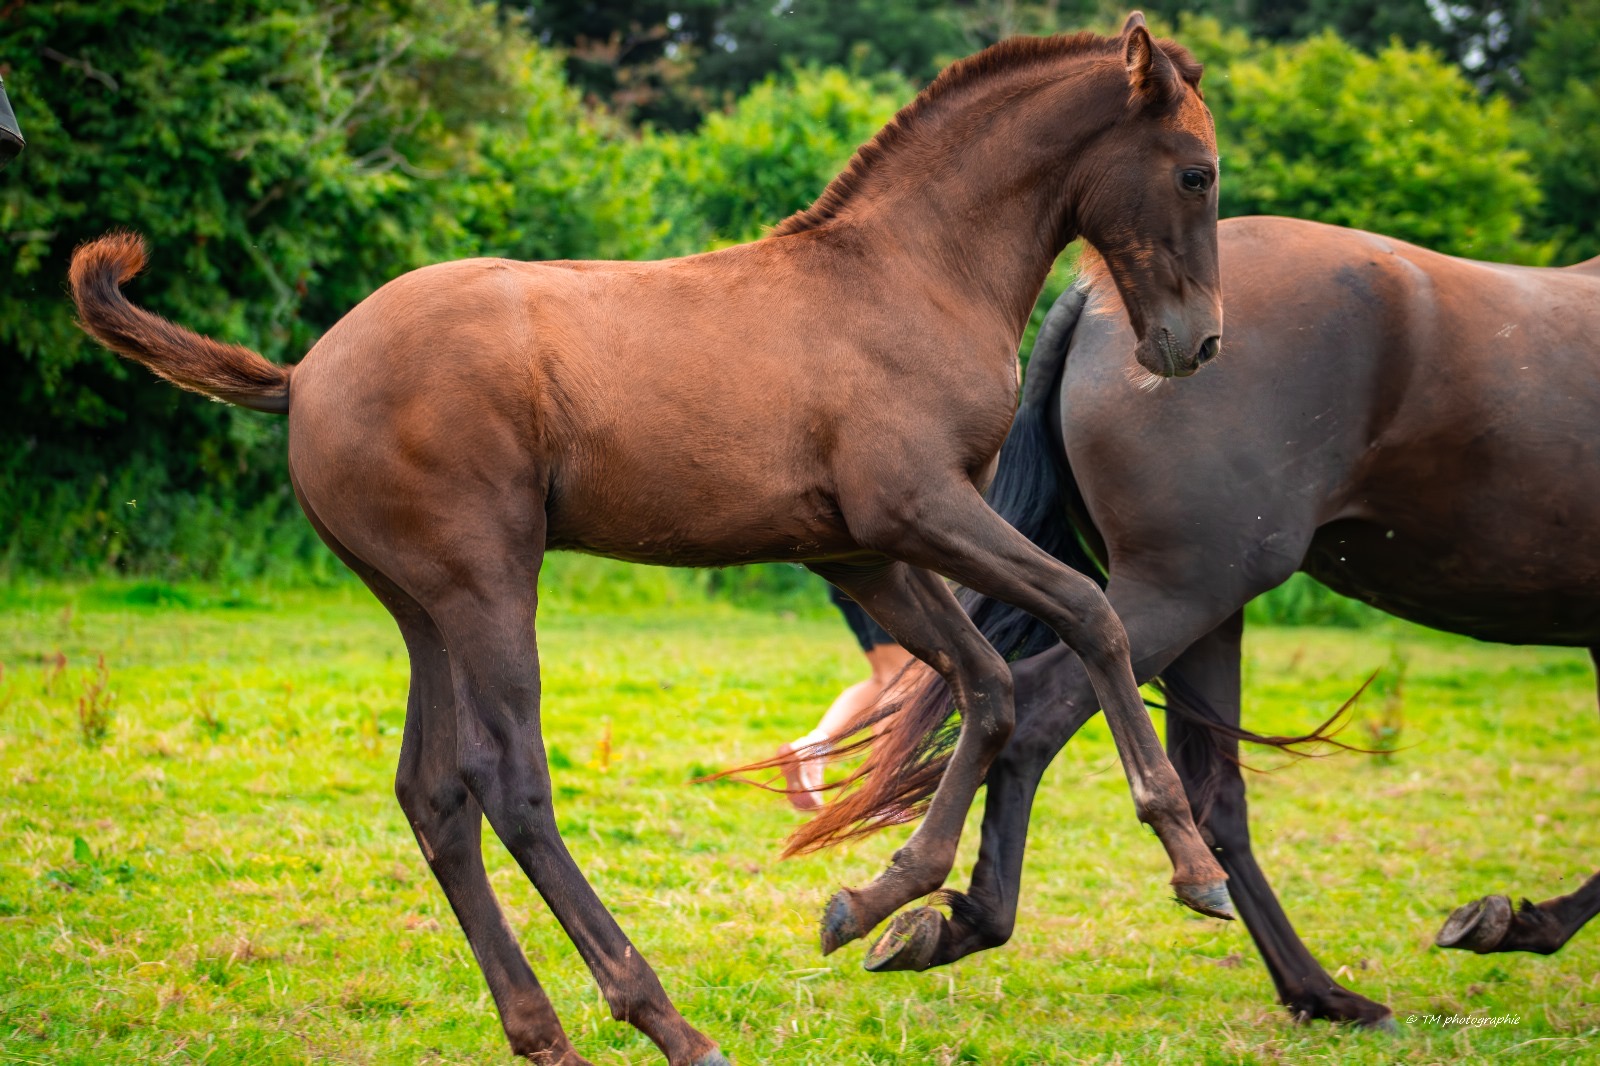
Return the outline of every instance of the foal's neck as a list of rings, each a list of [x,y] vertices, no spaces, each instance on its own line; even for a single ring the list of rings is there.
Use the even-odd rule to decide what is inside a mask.
[[[862,176],[859,193],[838,211],[836,224],[868,228],[904,262],[912,262],[919,285],[932,279],[965,304],[980,303],[1011,330],[1014,351],[1056,256],[1079,234],[1078,208],[1093,183],[1075,170],[1082,148],[1112,125],[1123,110],[1126,86],[1119,63],[1111,80],[1092,58],[1076,58],[1051,69],[1035,69],[970,90],[970,97],[921,123]]]

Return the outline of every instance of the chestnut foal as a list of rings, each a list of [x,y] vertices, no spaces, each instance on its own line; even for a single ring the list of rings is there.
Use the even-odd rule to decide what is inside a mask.
[[[1137,14],[1119,35],[1009,40],[952,66],[889,123],[812,205],[751,244],[662,263],[471,261],[429,266],[391,281],[340,320],[292,370],[136,309],[119,290],[145,263],[140,239],[112,234],[78,250],[70,278],[84,327],[102,343],[179,385],[246,407],[289,415],[290,478],[316,531],[394,615],[411,654],[412,678],[396,793],[480,963],[514,1052],[548,1064],[582,1064],[506,923],[484,872],[479,825],[484,814],[573,940],[617,1018],[641,1028],[675,1066],[725,1063],[715,1044],[688,1024],[583,876],[558,834],[539,724],[540,679],[535,642],[536,584],[544,552],[563,548],[653,564],[711,566],[767,560],[799,560],[850,593],[905,647],[943,674],[964,712],[959,741],[926,819],[875,882],[835,897],[824,916],[823,948],[833,950],[944,883],[968,807],[1014,723],[1010,671],[957,605],[945,577],[1036,614],[1080,654],[1115,732],[1140,819],[1152,824],[1172,858],[1178,897],[1202,912],[1230,916],[1224,874],[1202,840],[1135,688],[1125,632],[1096,585],[1034,547],[986,506],[981,495],[1016,407],[1018,340],[1047,273],[1064,244],[1081,235],[1102,252],[1140,335],[1139,360],[1155,374],[1186,375],[1217,350],[1219,328],[1214,137],[1195,62],[1179,45],[1153,40]]]

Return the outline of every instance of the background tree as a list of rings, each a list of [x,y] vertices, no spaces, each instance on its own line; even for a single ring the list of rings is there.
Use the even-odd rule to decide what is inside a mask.
[[[1272,46],[1209,19],[1185,19],[1178,34],[1208,66],[1204,84],[1217,126],[1223,169],[1221,215],[1282,214],[1388,233],[1450,254],[1524,262],[1545,262],[1552,249],[1523,237],[1523,218],[1540,200],[1525,152],[1514,146],[1511,108],[1504,98],[1481,98],[1458,70],[1429,48],[1410,49],[1396,42],[1369,56],[1328,31],[1294,45]]]
[[[483,242],[465,226],[481,214],[503,246],[511,217],[524,219],[515,251],[535,257],[606,254],[604,243],[565,220],[577,195],[593,206],[577,216],[591,221],[605,211],[598,177],[563,181],[539,228],[530,224],[541,166],[576,169],[596,151],[586,118],[555,65],[469,0],[397,1],[324,10],[317,3],[259,0],[219,6],[157,0],[118,0],[93,4],[23,6],[8,17],[5,77],[33,145],[0,179],[0,229],[11,248],[0,264],[0,509],[19,523],[5,550],[9,564],[67,570],[85,559],[181,569],[226,567],[216,543],[250,554],[228,530],[282,528],[284,556],[303,557],[309,533],[302,522],[270,522],[293,511],[282,469],[283,423],[191,401],[94,345],[76,328],[63,283],[70,252],[80,242],[121,225],[147,234],[153,256],[148,279],[134,284],[141,304],[194,328],[248,344],[276,359],[298,358],[327,325],[380,284],[413,266],[476,252]],[[520,125],[524,150],[484,152]],[[514,182],[516,194],[492,212],[490,201]],[[271,533],[261,532],[255,546],[272,556]]]
[[[1543,191],[1543,201],[1536,213],[1536,230],[1558,243],[1557,262],[1568,263],[1600,255],[1600,0],[1565,0],[1542,28],[1523,66],[1528,98],[1519,125],[1520,141],[1529,148]]]
[[[1549,5],[1541,0],[1276,0],[1153,0],[1146,8],[1172,22],[1182,14],[1209,15],[1256,38],[1275,43],[1294,42],[1329,30],[1359,49],[1375,53],[1396,38],[1412,47],[1427,45],[1448,58],[1483,89],[1517,84],[1516,67],[1530,46],[1543,9]]]

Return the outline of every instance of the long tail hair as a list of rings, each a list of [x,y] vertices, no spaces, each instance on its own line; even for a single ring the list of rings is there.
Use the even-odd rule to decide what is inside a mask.
[[[272,363],[246,347],[214,341],[131,304],[122,292],[120,286],[135,276],[147,263],[144,241],[131,232],[115,232],[79,247],[72,258],[69,280],[82,328],[102,344],[176,385],[227,402],[271,413],[288,413],[290,368]]]
[[[829,758],[845,758],[865,750],[866,758],[856,770],[831,787],[839,792],[816,816],[796,830],[786,843],[785,856],[817,850],[916,818],[926,808],[941,779],[959,732],[948,686],[933,670],[914,663],[874,706],[842,729],[841,738],[876,729],[874,734],[832,749]],[[1081,496],[1052,423],[1056,396],[1075,328],[1091,296],[1087,278],[1061,296],[1047,315],[1033,348],[1019,409],[1001,452],[995,479],[987,494],[988,503],[1006,520],[1052,557],[1106,585],[1106,573],[1084,546],[1069,518],[1069,508],[1082,512]],[[1156,683],[1166,696],[1167,711],[1201,727],[1221,759],[1212,761],[1213,772],[1201,785],[1201,796],[1191,797],[1198,812],[1208,808],[1220,782],[1222,761],[1237,763],[1236,746],[1240,740],[1266,745],[1298,755],[1316,754],[1299,748],[1317,743],[1349,748],[1334,737],[1354,697],[1313,731],[1302,736],[1265,736],[1228,724],[1193,686],[1171,671]],[[963,589],[959,599],[982,633],[1009,662],[1050,648],[1059,639],[1047,626],[1022,610]],[[728,773],[777,766],[775,759]]]

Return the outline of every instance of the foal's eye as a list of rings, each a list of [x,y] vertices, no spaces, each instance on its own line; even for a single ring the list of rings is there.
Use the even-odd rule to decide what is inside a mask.
[[[1188,169],[1181,172],[1180,177],[1180,184],[1185,191],[1198,193],[1204,191],[1210,187],[1211,179],[1209,172],[1197,169]]]

